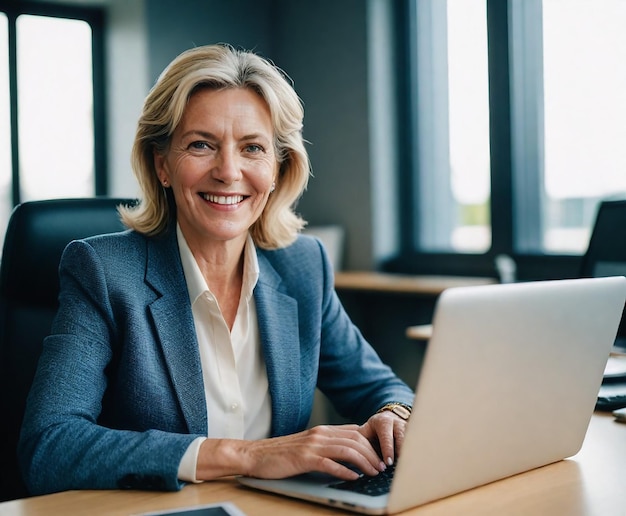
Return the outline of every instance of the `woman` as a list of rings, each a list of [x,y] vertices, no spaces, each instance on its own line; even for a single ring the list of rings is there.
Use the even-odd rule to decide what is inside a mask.
[[[292,209],[308,182],[309,164],[301,133],[303,112],[299,99],[281,71],[257,55],[216,44],[187,51],[171,62],[147,97],[133,148],[133,167],[144,195],[138,207],[119,210],[129,231],[72,242],[65,250],[60,267],[60,308],[44,348],[24,419],[19,454],[26,483],[33,494],[84,488],[180,489],[183,484],[239,474],[275,478],[311,471],[327,472],[345,480],[356,477],[346,462],[373,476],[392,463],[401,445],[412,391],[386,367],[352,324],[334,292],[331,266],[319,241],[298,234],[304,223]],[[362,424],[308,427],[316,385],[325,392],[340,413]]]

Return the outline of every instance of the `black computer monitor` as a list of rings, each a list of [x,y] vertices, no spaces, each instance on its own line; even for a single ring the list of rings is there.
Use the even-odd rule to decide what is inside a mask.
[[[599,205],[588,248],[582,260],[580,273],[580,277],[599,277],[621,275],[626,276],[626,200],[613,200],[611,201],[603,201]],[[626,347],[626,311],[625,309],[618,331],[616,346]]]

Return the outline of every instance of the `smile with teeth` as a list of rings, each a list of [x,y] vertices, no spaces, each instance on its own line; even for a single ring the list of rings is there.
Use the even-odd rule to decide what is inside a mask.
[[[208,194],[202,194],[202,196],[205,200],[210,202],[221,205],[231,205],[236,204],[244,200],[244,195],[234,195],[228,196]]]

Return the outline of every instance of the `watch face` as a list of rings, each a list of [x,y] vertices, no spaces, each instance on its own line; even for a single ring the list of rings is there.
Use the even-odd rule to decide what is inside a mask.
[[[397,405],[392,408],[392,412],[393,412],[400,417],[405,420],[408,420],[410,415],[410,411],[406,408],[400,405]]]

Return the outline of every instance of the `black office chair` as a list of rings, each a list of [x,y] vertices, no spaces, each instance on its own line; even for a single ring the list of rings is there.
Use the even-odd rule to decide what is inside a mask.
[[[32,382],[44,337],[48,334],[56,310],[59,287],[58,278],[58,266],[63,249],[71,240],[124,229],[116,209],[119,204],[129,204],[135,202],[128,199],[100,198],[28,201],[17,206],[11,214],[5,238],[0,269],[0,422],[0,501],[28,496],[17,465],[16,448],[27,396]]]

